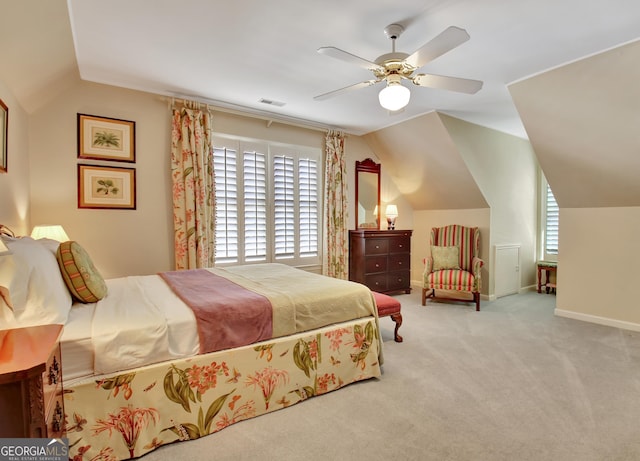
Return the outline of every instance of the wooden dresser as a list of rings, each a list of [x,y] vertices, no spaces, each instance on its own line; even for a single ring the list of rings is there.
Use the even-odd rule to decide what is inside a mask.
[[[62,367],[59,340],[62,330],[61,324],[40,326],[5,330],[0,330],[0,438],[61,438],[64,432],[64,411],[62,377]]]
[[[349,255],[349,279],[363,284],[372,290],[381,293],[405,292],[410,294],[410,272],[411,230],[362,230],[349,231],[350,242]]]

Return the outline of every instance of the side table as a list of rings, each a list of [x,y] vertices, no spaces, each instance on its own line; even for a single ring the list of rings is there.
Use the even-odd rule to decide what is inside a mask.
[[[61,438],[64,433],[64,409],[62,379],[62,368],[59,341],[62,331],[62,325],[45,325],[5,330],[0,330],[0,438]]]
[[[546,293],[549,293],[550,289],[556,290],[556,284],[550,282],[550,275],[552,272],[557,274],[557,262],[549,261],[537,261],[537,277],[538,281],[537,286],[537,292],[540,293],[543,285],[546,289]],[[544,271],[544,282],[543,284],[542,277]]]

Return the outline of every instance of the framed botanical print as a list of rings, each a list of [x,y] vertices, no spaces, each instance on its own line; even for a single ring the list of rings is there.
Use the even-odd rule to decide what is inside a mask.
[[[135,122],[111,118],[78,113],[78,157],[84,159],[108,160],[126,162],[135,162]]]
[[[136,173],[134,168],[78,164],[78,208],[119,209],[136,209]]]
[[[4,102],[0,98],[0,172],[8,172],[8,140],[8,108]]]

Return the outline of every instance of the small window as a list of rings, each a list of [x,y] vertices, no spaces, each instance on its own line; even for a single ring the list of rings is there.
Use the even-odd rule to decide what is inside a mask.
[[[555,261],[557,260],[558,250],[559,222],[559,208],[550,186],[545,179],[543,197],[541,222],[542,246],[542,259]]]

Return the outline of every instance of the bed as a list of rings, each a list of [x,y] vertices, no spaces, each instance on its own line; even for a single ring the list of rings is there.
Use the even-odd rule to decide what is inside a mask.
[[[340,388],[351,383],[381,376],[382,353],[374,298],[364,285],[313,274],[279,264],[266,264],[163,273],[154,275],[116,278],[104,281],[104,297],[94,302],[80,302],[66,275],[57,242],[25,238],[4,241],[14,254],[0,259],[0,304],[2,328],[57,322],[65,325],[61,342],[66,424],[72,459],[120,460],[138,457],[168,443],[193,439],[211,434],[240,421],[274,411]],[[222,299],[215,312],[226,311],[225,316],[203,317],[197,301],[211,298]],[[268,321],[256,315],[265,298]],[[240,304],[249,304],[249,310],[240,309]]]

